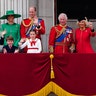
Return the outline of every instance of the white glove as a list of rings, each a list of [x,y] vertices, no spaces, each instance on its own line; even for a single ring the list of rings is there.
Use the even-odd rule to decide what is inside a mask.
[[[6,33],[5,29],[4,31],[1,32],[1,38],[2,36],[3,38]]]

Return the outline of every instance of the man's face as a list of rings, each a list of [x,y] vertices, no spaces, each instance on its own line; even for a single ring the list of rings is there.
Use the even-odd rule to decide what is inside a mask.
[[[36,16],[36,12],[34,8],[35,7],[31,7],[29,10],[29,15],[32,19],[33,18]]]
[[[63,27],[66,23],[66,20],[64,16],[61,16],[59,20],[59,22]]]

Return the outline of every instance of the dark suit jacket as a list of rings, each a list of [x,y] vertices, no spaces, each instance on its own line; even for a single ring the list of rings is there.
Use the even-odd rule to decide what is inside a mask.
[[[6,45],[2,47],[4,48],[3,49],[5,48],[7,51],[7,53],[14,53],[16,49],[17,49],[19,48],[13,45],[12,48],[11,47],[10,49],[8,45]],[[3,51],[3,50],[2,50],[2,51]]]

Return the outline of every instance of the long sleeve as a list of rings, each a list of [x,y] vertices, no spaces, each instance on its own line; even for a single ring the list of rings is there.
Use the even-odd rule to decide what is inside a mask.
[[[54,51],[53,47],[54,47],[56,35],[56,31],[54,27],[52,27],[50,31],[49,38],[49,52],[53,52]]]
[[[38,28],[40,29],[36,28],[37,36],[36,37],[40,39],[41,39],[41,35],[45,34],[45,24],[43,19],[40,19],[40,22],[37,23],[40,24],[40,28]],[[39,19],[38,20],[39,22]]]
[[[20,32],[21,38],[26,38],[26,33],[30,26],[31,26],[32,22],[33,21],[29,18],[25,18],[27,19],[22,20],[20,27]]]
[[[95,35],[96,37],[96,32],[92,32],[91,28],[90,30],[89,28],[90,32],[90,36],[94,37]]]
[[[25,48],[28,44],[28,41],[24,42],[20,47],[20,49],[21,49]]]
[[[18,23],[18,27],[17,38],[16,43],[15,41],[14,46],[18,46],[18,42],[20,41],[20,25]]]
[[[21,21],[20,30],[20,34],[21,38],[26,38],[26,36],[25,29],[26,31],[25,27]]]
[[[38,39],[37,44],[38,49],[37,53],[40,53],[42,50],[41,42],[40,39]]]
[[[41,25],[40,34],[45,34],[45,24],[43,19],[41,22]]]

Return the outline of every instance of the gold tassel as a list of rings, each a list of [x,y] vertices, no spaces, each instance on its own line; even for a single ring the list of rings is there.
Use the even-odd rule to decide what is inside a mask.
[[[51,74],[50,75],[51,79],[54,79],[55,77],[53,67],[52,61],[54,57],[54,55],[52,54],[50,55],[51,65]]]
[[[55,78],[53,68],[51,66],[51,79]]]

